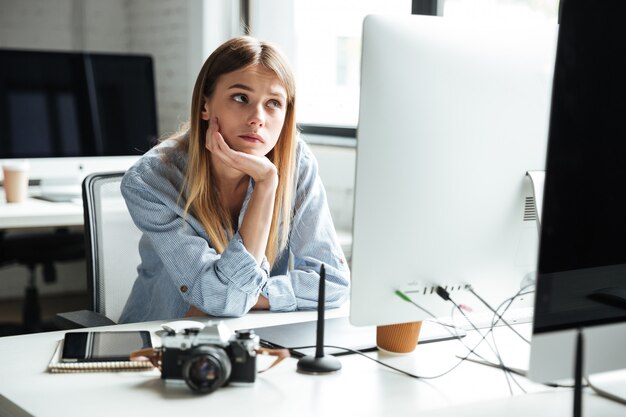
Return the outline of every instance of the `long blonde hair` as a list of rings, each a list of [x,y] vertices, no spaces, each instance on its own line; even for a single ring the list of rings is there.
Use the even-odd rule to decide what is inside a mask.
[[[199,220],[205,229],[215,250],[219,253],[223,252],[232,238],[234,226],[227,209],[223,206],[219,197],[209,154],[205,146],[205,136],[209,123],[200,117],[206,98],[210,98],[214,92],[217,81],[221,75],[253,65],[261,65],[275,73],[287,91],[287,108],[283,127],[276,145],[267,156],[278,169],[279,181],[275,197],[274,210],[267,245],[266,256],[271,266],[288,243],[292,211],[292,206],[295,184],[295,159],[297,130],[295,116],[295,81],[291,70],[286,60],[277,48],[270,44],[251,37],[244,36],[231,39],[220,46],[206,60],[196,80],[192,97],[190,120],[178,132],[170,137],[178,141],[179,146],[187,149],[188,163],[185,178],[185,186],[180,195],[185,197],[184,214],[191,213]]]

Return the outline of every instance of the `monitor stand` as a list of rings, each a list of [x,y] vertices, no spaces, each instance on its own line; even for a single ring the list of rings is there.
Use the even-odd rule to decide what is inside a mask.
[[[40,193],[32,197],[46,201],[57,202],[73,202],[81,198],[82,194],[81,187],[81,180],[77,177],[65,177],[61,178],[42,178],[40,182]]]

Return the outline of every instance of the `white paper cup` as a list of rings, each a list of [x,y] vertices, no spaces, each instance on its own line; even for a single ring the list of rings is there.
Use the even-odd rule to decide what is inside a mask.
[[[2,168],[3,168],[3,183],[7,203],[17,203],[25,201],[28,195],[29,165],[27,161],[5,163]]]

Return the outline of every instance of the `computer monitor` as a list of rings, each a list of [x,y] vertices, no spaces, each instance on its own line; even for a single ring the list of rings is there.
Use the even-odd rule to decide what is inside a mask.
[[[9,159],[28,159],[32,165],[31,178],[72,177],[80,179],[93,170],[123,170],[152,146],[157,136],[156,104],[152,57],[144,55],[64,52],[6,49],[0,49],[0,158],[0,162]]]
[[[507,297],[514,295],[525,281],[532,281],[536,266],[538,236],[532,190],[526,172],[544,169],[552,81],[556,47],[557,25],[506,26],[483,22],[466,22],[428,16],[367,16],[363,26],[360,111],[357,135],[357,152],[354,214],[350,319],[354,325],[382,325],[415,321],[430,318],[424,312],[400,299],[394,292],[400,290],[410,295],[415,302],[437,316],[450,316],[453,307],[434,292],[437,286],[445,287],[455,301],[473,308],[475,313],[488,310],[468,291],[468,285],[495,307]]]
[[[622,1],[608,1],[593,7],[586,2],[568,0],[563,4],[557,54],[549,133],[538,271],[536,301],[529,374],[532,379],[543,382],[567,379],[574,377],[575,350],[578,331],[583,333],[583,367],[585,375],[626,368],[626,153],[626,27],[623,23],[626,12],[626,3]]]

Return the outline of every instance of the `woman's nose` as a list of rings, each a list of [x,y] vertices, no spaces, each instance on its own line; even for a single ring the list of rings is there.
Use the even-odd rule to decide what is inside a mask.
[[[264,110],[260,107],[262,106],[255,106],[253,111],[249,118],[249,125],[260,127],[264,126],[265,120],[265,115]]]

